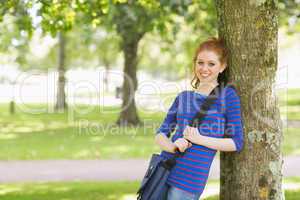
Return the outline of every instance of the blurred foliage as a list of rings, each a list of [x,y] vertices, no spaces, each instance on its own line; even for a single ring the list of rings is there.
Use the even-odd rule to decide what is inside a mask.
[[[29,13],[29,11],[32,7],[32,2],[28,1],[16,0],[8,0],[4,1],[2,0],[0,4],[0,21],[1,23],[4,19],[5,15],[10,15],[15,16],[15,20],[14,22],[18,27],[19,31],[27,31],[30,36],[31,36],[33,30],[32,25],[32,19]],[[0,34],[2,35],[1,31]]]
[[[1,34],[0,37],[0,53],[4,53],[8,55],[12,58],[12,61],[22,65],[27,62],[26,61],[26,52],[28,51],[30,39],[30,35],[31,33],[25,30],[22,30],[21,27],[16,25],[17,21],[17,17],[8,15],[4,15],[3,19],[6,19],[0,23]]]
[[[72,30],[65,33],[66,41],[67,39],[66,48],[66,56],[65,61],[67,68],[74,68],[78,67],[91,68],[97,67],[103,65],[111,66],[117,62],[120,58],[119,39],[116,34],[112,32],[108,33],[101,27],[93,28],[88,25],[83,25],[79,27],[77,26],[72,29]],[[37,57],[33,54],[28,54],[28,62],[27,69],[35,69],[46,70],[55,68],[57,64],[58,41],[56,40],[55,44],[49,47],[49,51],[41,58]]]
[[[287,29],[287,33],[290,34],[299,33],[300,31],[300,1],[298,0],[279,0],[278,3],[280,17],[279,18],[279,23],[280,27],[286,27]]]
[[[35,30],[42,29],[44,38],[49,32],[54,38],[59,30],[67,32],[67,66],[95,66],[99,63],[104,65],[110,61],[111,65],[116,63],[122,49],[122,43],[143,37],[139,50],[140,67],[155,75],[160,74],[176,79],[190,73],[192,65],[191,61],[195,49],[200,42],[208,37],[217,35],[217,21],[214,0],[181,0],[177,1],[161,0],[157,1],[149,0],[55,0],[7,0],[0,2],[0,51],[13,56],[16,62],[20,63],[23,69],[31,69],[35,68],[46,69],[56,66],[57,45],[51,46],[46,56],[42,58],[37,57],[29,52],[30,39],[33,35]],[[279,0],[278,5],[280,14],[279,21],[281,27],[285,27],[289,34],[300,32],[300,0]],[[107,35],[98,34],[103,30]]]
[[[28,49],[28,45],[33,32],[32,21],[29,11],[32,7],[32,3],[28,1],[14,0],[8,0],[4,1],[1,1],[0,6],[0,49],[0,53],[4,52],[11,55],[15,59],[13,60],[21,65],[26,62],[26,53]]]

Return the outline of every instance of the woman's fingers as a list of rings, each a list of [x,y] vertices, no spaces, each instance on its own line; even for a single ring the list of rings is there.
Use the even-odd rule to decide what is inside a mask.
[[[174,143],[178,148],[180,152],[184,152],[185,148],[184,147],[184,142],[183,144],[184,140],[183,142],[182,138],[178,138],[180,139],[177,139]]]
[[[181,152],[184,152],[186,148],[185,149],[185,144],[181,143],[179,146]]]
[[[184,152],[184,150],[182,146],[178,145],[177,146],[177,147],[180,152]]]
[[[191,129],[191,127],[187,125],[183,133],[184,138],[189,138],[190,133]]]
[[[189,143],[186,139],[182,138],[177,139],[174,143],[176,145],[180,152],[184,152],[185,150],[191,146],[190,141]]]

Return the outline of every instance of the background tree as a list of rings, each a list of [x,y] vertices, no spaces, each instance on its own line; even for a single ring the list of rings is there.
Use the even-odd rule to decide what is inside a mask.
[[[75,22],[75,18],[76,12],[74,8],[68,4],[73,2],[65,1],[55,1],[50,0],[46,1],[41,1],[39,5],[40,8],[37,15],[42,17],[41,26],[45,33],[51,33],[51,35],[58,38],[58,43],[59,45],[57,57],[57,65],[58,65],[57,69],[58,73],[57,90],[57,97],[55,107],[56,111],[64,111],[67,107],[65,90],[66,78],[65,79],[66,66],[65,59],[66,55],[65,48],[67,41],[66,32],[70,30]]]
[[[104,80],[104,88],[107,93],[109,89],[109,71],[117,61],[120,57],[120,52],[121,52],[119,44],[120,44],[120,38],[112,31],[108,31],[104,29],[102,28],[104,27],[99,27],[96,29],[92,30],[91,35],[91,40],[89,40],[90,52],[92,54],[94,54],[95,59],[98,60],[98,64],[99,66],[103,65],[105,69]]]
[[[193,20],[193,14],[198,13],[197,6],[191,7],[192,12],[188,13],[189,9],[192,4],[199,5],[189,0],[185,1],[168,1],[164,0],[158,1],[139,0],[139,1],[126,0],[106,1],[102,0],[86,1],[60,1],[46,0],[41,2],[40,16],[43,18],[42,23],[43,29],[54,34],[60,30],[68,30],[74,25],[76,20],[80,19],[82,23],[90,22],[93,26],[104,25],[109,29],[115,29],[121,40],[120,46],[124,56],[124,73],[122,110],[116,124],[123,125],[131,124],[136,125],[141,123],[137,113],[134,96],[138,83],[136,74],[138,62],[137,56],[140,41],[146,33],[150,33],[153,29],[157,29],[159,33],[163,36],[171,30],[165,25],[175,23],[172,27],[172,32],[178,32],[179,27],[174,20],[174,15],[183,16],[187,19]],[[213,19],[206,14],[198,21]],[[211,5],[206,7],[211,8]],[[210,0],[204,2],[211,2]]]
[[[299,32],[300,32],[300,1],[294,0],[279,0],[278,5],[279,11],[280,13],[279,24],[281,28],[285,27],[287,29],[287,33],[289,34],[293,34]]]
[[[96,27],[102,19],[101,17],[103,16],[107,9],[107,1],[100,0],[96,1],[68,1],[64,0],[62,1],[46,0],[40,2],[39,14],[42,18],[42,27],[45,33],[50,33],[54,36],[58,35],[59,46],[58,51],[59,52],[58,59],[58,69],[59,75],[56,108],[58,110],[63,110],[66,105],[65,96],[66,98],[65,89],[65,76],[66,66],[68,62],[69,50],[66,56],[66,48],[73,45],[66,44],[66,41],[74,43],[78,43],[82,42],[88,47],[92,35],[91,26]],[[97,55],[107,68],[115,59],[111,59],[108,63],[109,56],[114,55],[116,50],[115,49],[108,54],[104,51]],[[75,28],[79,31],[82,27],[81,33],[83,33],[85,41],[81,41],[81,38],[78,38],[72,42],[68,37],[70,30]],[[77,51],[80,58],[82,58],[81,53],[86,56],[88,51],[81,51],[76,46],[72,52]],[[115,43],[111,43],[107,50],[110,50],[115,47]],[[104,50],[104,44],[97,44],[100,46],[95,49],[100,49]],[[87,24],[91,25],[87,29]],[[72,59],[75,58],[70,55]],[[92,30],[96,32],[96,29]]]
[[[216,5],[218,13],[219,29],[219,33],[220,37],[225,39],[226,45],[230,51],[230,56],[228,66],[229,71],[228,76],[229,80],[235,84],[240,95],[244,125],[245,146],[241,153],[221,153],[221,177],[220,200],[226,200],[230,199],[239,200],[251,200],[255,199],[260,200],[282,200],[281,184],[282,178],[282,158],[281,151],[282,131],[279,110],[274,90],[275,75],[277,70],[277,59],[278,11],[278,4],[274,0],[260,1],[252,1],[216,0]]]
[[[22,67],[26,64],[26,52],[28,51],[28,47],[29,41],[32,35],[33,30],[31,24],[32,19],[28,11],[32,6],[30,3],[21,1],[13,0],[1,1],[0,8],[0,53],[9,59],[1,59],[1,63],[6,62],[5,64],[10,64],[15,63]],[[9,105],[9,112],[14,115],[15,109],[15,97],[13,94]],[[11,77],[6,79],[13,89],[16,82],[15,77]]]
[[[58,69],[57,67],[58,75],[57,90],[57,94],[55,108],[56,111],[65,110],[67,107],[66,98],[65,87],[66,81],[65,74],[66,70],[65,61],[66,51],[65,53],[66,38],[65,33],[61,31],[62,32],[58,32],[58,42],[59,48],[57,57],[58,63]]]
[[[162,34],[167,30],[165,26],[166,22],[172,22],[172,15],[184,15],[187,11],[191,1],[163,1],[165,0],[157,1],[149,1],[145,0],[137,1],[130,1],[120,1],[109,5],[107,13],[108,21],[111,25],[115,26],[117,32],[121,39],[121,47],[124,57],[124,74],[122,98],[122,109],[119,117],[117,121],[117,125],[136,125],[141,124],[137,111],[134,98],[138,83],[136,72],[137,72],[138,58],[138,49],[140,40],[144,37],[145,34],[150,32],[156,27]]]

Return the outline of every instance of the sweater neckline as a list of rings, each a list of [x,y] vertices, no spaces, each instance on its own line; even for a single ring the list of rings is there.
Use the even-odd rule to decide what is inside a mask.
[[[197,95],[200,96],[205,97],[209,96],[207,95],[193,90],[192,92]]]

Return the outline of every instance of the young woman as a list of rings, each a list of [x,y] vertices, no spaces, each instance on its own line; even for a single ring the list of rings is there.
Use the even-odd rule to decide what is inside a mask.
[[[163,122],[157,131],[155,141],[162,149],[162,156],[170,157],[178,150],[186,153],[181,157],[177,158],[175,167],[171,171],[167,182],[169,187],[165,195],[165,199],[170,200],[194,200],[199,199],[205,187],[209,173],[210,167],[217,150],[224,151],[235,151],[240,152],[243,147],[243,130],[240,106],[240,99],[234,88],[226,86],[222,88],[222,92],[218,94],[218,98],[210,107],[205,118],[202,121],[201,125],[196,128],[189,126],[189,124],[199,111],[201,105],[212,90],[218,85],[221,87],[223,83],[219,80],[222,73],[226,68],[227,62],[227,51],[222,41],[214,37],[200,44],[195,54],[194,61],[194,77],[191,84],[194,89],[191,91],[186,90],[179,93],[173,102]],[[176,130],[170,141],[169,137],[176,127]]]

